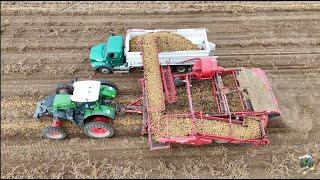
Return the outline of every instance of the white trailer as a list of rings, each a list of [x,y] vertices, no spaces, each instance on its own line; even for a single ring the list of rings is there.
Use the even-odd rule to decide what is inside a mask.
[[[142,59],[141,52],[134,52],[130,51],[129,45],[132,38],[149,33],[156,32],[168,32],[172,33],[177,34],[189,40],[198,46],[200,50],[184,51],[160,52],[158,56],[159,56],[160,64],[165,65],[170,64],[168,65],[176,66],[178,71],[184,71],[186,66],[194,65],[194,59],[209,56],[214,56],[215,44],[208,41],[207,34],[208,30],[204,28],[200,29],[179,29],[175,30],[161,29],[152,30],[134,29],[129,29],[126,35],[125,42],[124,53],[126,57],[126,62],[129,67],[142,67],[143,65]]]

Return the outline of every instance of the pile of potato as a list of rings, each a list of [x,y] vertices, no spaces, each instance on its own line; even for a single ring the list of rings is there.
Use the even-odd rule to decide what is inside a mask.
[[[197,119],[195,125],[195,129],[197,133],[206,135],[219,136],[230,137],[238,139],[253,139],[260,138],[261,136],[260,122],[253,118],[245,118],[245,125],[239,124],[229,124],[229,122],[221,121],[207,120],[203,120]],[[155,136],[158,138],[163,137],[183,137],[192,134],[192,118],[171,118],[173,119],[168,119],[160,121],[160,129]]]
[[[253,118],[246,118],[244,119],[246,126],[240,125],[242,124],[233,124],[232,127],[232,131],[233,137],[240,139],[251,139],[260,138],[261,136],[260,121],[257,120]]]
[[[224,87],[228,87],[230,90],[234,90],[237,89],[236,81],[235,80],[233,75],[232,74],[229,74],[221,76]]]
[[[242,106],[242,103],[239,96],[238,92],[231,92],[226,95],[230,111],[231,112],[239,112],[244,110]]]
[[[229,136],[230,134],[230,127],[229,123],[221,121],[207,121],[209,120],[203,121],[199,120],[197,124],[197,128],[199,133],[202,134],[220,136]]]
[[[155,110],[164,108],[164,96],[161,77],[159,64],[157,55],[158,57],[157,43],[155,38],[151,37],[145,37],[141,43],[141,47],[143,48],[143,54],[145,77],[145,84],[147,93],[148,105],[149,109],[153,109]],[[151,122],[151,127],[153,128],[157,127],[157,123],[159,118],[159,114],[157,112],[153,112],[148,114]],[[152,129],[151,132],[152,134],[156,131]]]
[[[221,136],[227,136],[239,139],[251,139],[260,138],[261,136],[260,124],[258,120],[251,118],[247,118],[245,119],[246,125],[247,126],[245,126],[241,124],[231,124],[231,127],[228,122],[220,121],[197,121],[199,122],[197,125],[199,131],[198,132],[202,134],[214,135]]]
[[[188,118],[181,118],[175,117],[175,118],[163,120],[161,122],[160,130],[156,136],[159,137],[182,137],[186,136],[192,132],[192,119]]]
[[[176,87],[176,103],[166,104],[166,113],[169,114],[183,114],[190,113],[190,110],[188,97],[186,91],[186,86],[180,86]]]
[[[194,111],[198,112],[202,111],[205,114],[213,114],[218,112],[218,107],[215,98],[212,94],[212,82],[208,80],[207,80],[205,81],[204,81],[192,83],[191,92]],[[189,102],[186,90],[186,86],[180,86],[176,88],[177,96],[177,102],[175,103],[170,104],[166,105],[166,111],[168,114],[185,113],[190,113],[190,111]]]
[[[191,91],[193,103],[194,111],[200,112],[201,111],[205,114],[213,114],[218,112],[218,108],[217,103],[215,100],[215,98],[212,92],[212,83],[210,80],[206,80],[204,81],[199,82],[195,83],[192,83]]]
[[[150,108],[155,109],[163,109],[164,107],[164,96],[161,77],[159,64],[158,59],[157,43],[155,38],[151,37],[146,37],[141,45],[143,49],[143,54],[145,77],[145,84],[147,92],[147,97],[149,104],[148,104]]]
[[[198,47],[189,40],[177,34],[172,33],[168,32],[153,32],[155,33],[150,33],[143,35],[137,36],[131,39],[129,45],[130,52],[134,52],[141,51],[141,47],[139,46],[139,42],[145,42],[146,39],[158,38],[159,40],[159,50],[162,52],[180,51],[195,50],[199,49]]]

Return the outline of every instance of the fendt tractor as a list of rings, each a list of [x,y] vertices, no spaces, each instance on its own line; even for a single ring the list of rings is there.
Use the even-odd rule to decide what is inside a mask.
[[[52,125],[44,129],[43,136],[49,139],[65,139],[66,134],[61,127],[65,120],[71,121],[76,125],[83,129],[84,133],[89,137],[93,138],[112,137],[114,133],[112,126],[112,121],[115,117],[116,106],[112,105],[113,99],[117,96],[118,88],[114,83],[107,81],[88,81],[73,81],[71,85],[67,84],[58,84],[54,95],[49,96],[40,102],[39,102],[36,110],[34,114],[34,118],[39,119],[43,116],[53,116],[53,121]]]

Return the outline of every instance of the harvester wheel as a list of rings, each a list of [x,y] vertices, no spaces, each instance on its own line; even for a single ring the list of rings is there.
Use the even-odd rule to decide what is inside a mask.
[[[101,80],[100,83],[101,81],[101,85],[105,85],[110,86],[116,89],[117,93],[118,91],[118,86],[113,82],[106,80]]]
[[[113,136],[114,134],[114,129],[108,124],[104,122],[90,122],[86,124],[85,124],[84,128],[84,132],[88,137],[93,138],[105,138],[105,137],[109,138]]]
[[[178,73],[183,73],[187,71],[188,70],[188,66],[176,66],[175,69]]]
[[[113,73],[113,72],[112,68],[105,66],[106,67],[101,67],[97,70],[100,72],[104,74],[109,74]]]
[[[61,128],[49,126],[50,127],[46,127],[43,131],[43,136],[48,139],[55,140],[61,140],[66,138],[66,134]]]

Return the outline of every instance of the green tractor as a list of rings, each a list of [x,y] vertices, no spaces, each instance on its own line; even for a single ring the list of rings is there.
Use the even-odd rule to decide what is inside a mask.
[[[90,80],[86,81],[72,81],[72,85],[64,84],[58,84],[54,95],[49,96],[40,102],[39,102],[36,110],[34,113],[34,118],[39,119],[43,116],[53,116],[53,124],[43,130],[43,135],[45,138],[58,140],[66,138],[66,133],[62,130],[63,121],[71,121],[82,129],[87,136],[93,138],[99,138],[112,137],[114,134],[114,130],[112,126],[112,121],[114,120],[117,108],[113,100],[117,96],[118,88],[113,82],[107,81],[94,81]]]

